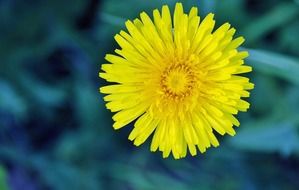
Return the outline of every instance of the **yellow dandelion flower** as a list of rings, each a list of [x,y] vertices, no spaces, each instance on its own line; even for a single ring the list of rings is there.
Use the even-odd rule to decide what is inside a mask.
[[[227,22],[214,31],[215,20],[213,19],[214,15],[210,13],[201,21],[196,7],[191,8],[189,14],[184,14],[182,3],[176,3],[173,20],[168,6],[163,6],[160,13],[158,9],[153,11],[153,20],[144,12],[140,13],[140,18],[125,23],[128,32],[122,31],[114,37],[121,48],[115,50],[117,55],[107,54],[105,58],[109,63],[101,65],[104,72],[99,73],[100,77],[113,84],[100,88],[101,93],[107,94],[103,99],[108,102],[105,106],[113,112],[117,112],[113,117],[115,130],[121,128],[134,121],[134,127],[128,138],[137,146],[141,145],[153,133],[150,150],[154,152],[158,149],[163,152],[163,158],[168,157],[171,152],[176,159],[187,156],[187,148],[192,156],[196,155],[198,150],[202,153],[211,146],[217,147],[219,143],[213,132],[215,131],[221,135],[228,134],[234,137],[235,133],[233,126],[240,126],[239,122],[234,116],[240,111],[246,111],[249,107],[249,103],[241,99],[249,96],[248,90],[253,89],[254,84],[250,83],[249,79],[238,74],[250,72],[253,68],[244,65],[244,60],[249,54],[245,51],[238,51],[237,47],[244,42],[244,37],[232,38],[236,30]]]

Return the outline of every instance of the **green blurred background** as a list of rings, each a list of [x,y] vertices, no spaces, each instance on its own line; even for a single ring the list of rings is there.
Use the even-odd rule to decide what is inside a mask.
[[[141,11],[149,13],[155,8],[160,8],[165,3],[173,7],[175,0],[109,0],[104,1],[94,0],[50,0],[46,1],[30,0],[0,0],[0,190],[88,190],[110,189],[139,190],[232,189],[256,190],[260,189],[299,190],[299,0],[190,0],[182,1],[186,11],[194,5],[199,7],[202,17],[209,12],[215,12],[218,26],[227,21],[237,28],[237,36],[242,35],[247,39],[242,49],[248,49],[251,55],[246,62],[254,67],[254,71],[248,75],[256,85],[250,96],[251,108],[249,112],[240,114],[241,126],[233,138],[227,136],[219,137],[222,145],[218,148],[211,148],[205,154],[194,157],[189,156],[181,160],[163,159],[160,152],[153,153],[149,152],[149,141],[137,149],[127,138],[132,125],[115,132],[112,128],[111,113],[105,109],[102,95],[98,93],[98,87],[106,83],[97,77],[105,54],[113,51],[117,46],[112,36],[124,27],[124,21],[138,16]]]

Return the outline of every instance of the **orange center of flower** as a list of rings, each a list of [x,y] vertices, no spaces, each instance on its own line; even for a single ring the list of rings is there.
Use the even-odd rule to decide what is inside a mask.
[[[172,65],[164,70],[161,76],[161,85],[164,95],[175,100],[180,100],[189,95],[194,87],[196,80],[196,76],[192,68],[191,69],[188,65],[182,64],[174,64],[176,65]]]

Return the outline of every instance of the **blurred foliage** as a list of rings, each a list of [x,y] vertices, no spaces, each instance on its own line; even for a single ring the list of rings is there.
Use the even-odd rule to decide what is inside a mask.
[[[243,35],[247,40],[243,48],[249,50],[250,56],[246,62],[255,68],[250,75],[256,86],[250,99],[251,107],[250,112],[240,114],[241,126],[237,131],[236,137],[219,137],[221,141],[220,148],[208,150],[205,154],[176,161],[171,158],[162,160],[160,153],[150,153],[148,143],[138,148],[134,147],[127,139],[131,126],[115,132],[112,128],[111,114],[105,108],[102,96],[98,92],[98,87],[104,85],[104,81],[98,78],[98,73],[105,54],[113,51],[117,46],[112,37],[123,27],[126,20],[136,18],[141,11],[148,12],[165,4],[174,5],[175,0],[153,0],[149,1],[133,0],[122,1],[118,0],[101,1],[97,0],[75,0],[71,2],[62,0],[42,1],[0,0],[0,7],[0,166],[0,190],[7,190],[6,182],[11,190],[52,190],[85,189],[89,190],[108,189],[171,189],[175,190],[188,189],[299,189],[299,72],[299,2],[295,0],[187,0],[183,1],[186,10],[195,5],[199,7],[202,16],[211,11],[216,13],[217,26],[227,21],[237,28],[237,36]]]
[[[7,179],[7,177],[5,169],[1,166],[0,167],[0,189],[3,190],[8,190]]]

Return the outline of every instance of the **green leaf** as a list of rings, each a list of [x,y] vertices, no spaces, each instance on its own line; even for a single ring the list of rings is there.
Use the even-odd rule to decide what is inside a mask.
[[[299,85],[299,61],[298,59],[283,55],[263,50],[256,50],[246,49],[248,50],[250,55],[247,59],[248,63],[253,67],[253,69],[264,73],[269,74],[283,78],[295,84]]]
[[[9,190],[7,183],[7,176],[5,168],[0,165],[0,189],[3,190]]]
[[[18,94],[14,88],[9,82],[5,81],[2,81],[0,78],[0,91],[1,89],[0,98],[0,110],[2,110],[6,112],[11,113],[18,117],[19,118],[21,118],[25,116],[27,111],[27,106],[24,98]]]
[[[277,5],[274,9],[270,11],[262,17],[252,21],[241,33],[246,37],[248,43],[253,43],[265,35],[269,32],[277,28],[282,26],[286,23],[296,18],[299,14],[299,6],[293,3],[282,3]]]
[[[257,151],[265,153],[266,152],[278,152],[286,156],[294,152],[299,153],[299,137],[296,126],[299,124],[298,119],[294,118],[289,118],[282,121],[277,121],[274,119],[269,119],[262,121],[251,122],[246,125],[242,126],[242,128],[235,137],[230,139],[229,143],[233,146],[240,149],[245,150]]]

